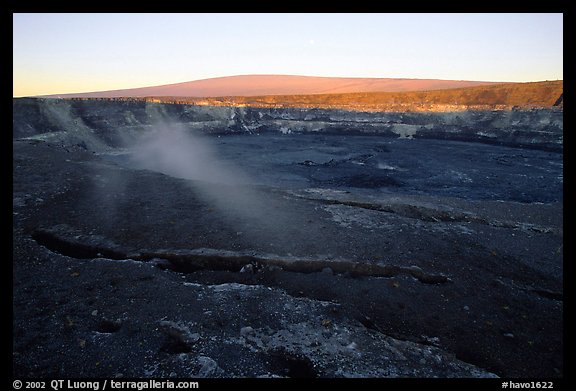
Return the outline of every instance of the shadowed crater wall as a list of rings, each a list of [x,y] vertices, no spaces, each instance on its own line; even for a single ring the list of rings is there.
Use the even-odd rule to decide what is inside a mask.
[[[13,138],[29,137],[40,138],[94,151],[100,151],[113,147],[123,147],[131,142],[131,136],[149,128],[159,121],[168,121],[184,128],[206,134],[249,134],[269,132],[280,133],[311,133],[375,135],[393,138],[435,139],[476,142],[554,151],[563,151],[563,111],[559,108],[548,108],[525,110],[507,110],[409,113],[405,112],[366,112],[329,109],[271,108],[237,107],[155,103],[144,100],[118,100],[112,99],[72,100],[29,98],[13,99]]]

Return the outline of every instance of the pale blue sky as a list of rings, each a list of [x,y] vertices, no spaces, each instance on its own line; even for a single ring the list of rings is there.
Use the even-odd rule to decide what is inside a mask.
[[[276,74],[353,77],[412,78],[500,81],[534,81],[563,79],[563,14],[347,14],[13,14],[13,95],[19,96],[118,89],[175,83],[214,77],[247,74]]]

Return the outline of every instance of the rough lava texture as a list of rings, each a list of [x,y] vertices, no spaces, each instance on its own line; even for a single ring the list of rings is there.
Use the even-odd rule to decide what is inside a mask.
[[[465,141],[559,151],[563,149],[563,111],[559,109],[511,110],[413,113],[369,112],[315,109],[230,107],[201,106],[182,104],[162,104],[142,101],[86,100],[71,100],[20,98],[13,102],[14,123],[13,130],[15,138],[36,136],[50,141],[83,146],[91,150],[101,150],[107,147],[121,147],[131,140],[129,136],[164,121],[177,123],[188,129],[207,134],[303,133],[375,135],[394,138],[435,139]]]
[[[563,294],[562,115],[553,110],[427,114],[373,114],[318,110],[285,110],[187,106],[131,102],[18,99],[14,101],[13,184],[13,376],[18,377],[499,377],[547,378],[563,376]],[[241,168],[245,174],[234,184],[184,178],[136,166],[130,159],[131,141],[161,124],[176,123],[187,132],[214,135],[206,139],[223,167]]]

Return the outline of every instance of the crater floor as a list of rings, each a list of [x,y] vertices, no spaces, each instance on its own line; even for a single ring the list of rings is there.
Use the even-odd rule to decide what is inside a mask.
[[[134,162],[131,151],[119,150],[98,154],[38,140],[13,140],[13,234],[14,376],[237,377],[562,377],[563,166],[561,153],[451,141],[392,139],[372,136],[294,135],[265,134],[206,138],[220,171],[200,167],[209,176],[197,181],[146,169]],[[217,173],[233,173],[233,180]]]

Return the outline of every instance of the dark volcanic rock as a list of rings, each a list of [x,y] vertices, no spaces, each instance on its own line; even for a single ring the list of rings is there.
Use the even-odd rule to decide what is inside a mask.
[[[358,174],[348,177],[335,178],[335,179],[319,183],[338,186],[343,186],[357,188],[378,188],[392,186],[403,186],[400,182],[393,178],[382,174],[378,175],[361,174]]]
[[[13,376],[18,377],[394,377],[559,377],[563,376],[562,154],[465,142],[342,135],[225,135],[210,142],[223,164],[242,168],[247,177],[235,184],[179,178],[145,169],[135,169],[123,149],[134,134],[148,130],[152,122],[144,113],[164,118],[186,118],[191,129],[228,132],[227,126],[249,126],[260,117],[257,111],[238,122],[249,111],[130,103],[37,101],[15,100],[13,195]],[[306,122],[304,112],[269,110],[261,116],[284,130]],[[527,116],[545,116],[540,110]]]

